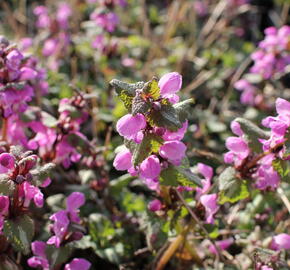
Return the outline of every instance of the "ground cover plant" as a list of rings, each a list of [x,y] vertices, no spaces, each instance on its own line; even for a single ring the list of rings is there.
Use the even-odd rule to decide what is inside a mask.
[[[265,270],[290,269],[290,63],[290,2],[286,0],[169,0],[165,1],[125,0],[70,0],[66,1],[44,0],[1,0],[0,6],[0,270],[42,269],[47,270],[137,269],[192,269]]]

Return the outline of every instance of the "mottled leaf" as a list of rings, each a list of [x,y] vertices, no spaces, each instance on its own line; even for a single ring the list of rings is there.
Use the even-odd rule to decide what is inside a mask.
[[[30,250],[31,243],[34,233],[34,223],[32,219],[28,216],[27,215],[23,215],[18,217],[14,219],[11,219],[5,220],[4,225],[3,232],[4,234],[12,245],[15,250],[22,253],[26,255],[29,254]]]
[[[149,96],[155,100],[157,100],[160,96],[160,89],[158,85],[158,81],[156,77],[153,77],[152,80],[145,84],[144,88],[143,89],[143,93]]]
[[[157,135],[155,134],[145,134],[143,139],[141,143],[136,145],[133,155],[132,162],[133,160],[133,165],[136,166],[138,165],[149,156],[153,153],[157,153],[159,150],[159,149],[163,142],[163,139]]]
[[[238,201],[246,198],[250,195],[249,193],[248,184],[246,180],[242,180],[237,178],[235,169],[231,167],[228,167],[223,171],[219,177],[219,204],[223,204],[227,202],[234,203]]]

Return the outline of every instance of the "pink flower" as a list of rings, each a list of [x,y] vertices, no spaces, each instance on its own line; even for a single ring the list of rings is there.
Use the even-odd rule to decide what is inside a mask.
[[[185,121],[183,124],[182,129],[181,127],[178,131],[174,132],[167,130],[165,132],[163,136],[162,137],[163,139],[167,141],[178,140],[182,140],[184,136],[185,132],[186,133],[188,126],[188,121]]]
[[[130,114],[127,114],[118,120],[116,127],[117,130],[119,134],[127,139],[131,140],[135,138],[140,130],[146,127],[146,120],[144,116],[141,114],[137,114],[134,116]]]
[[[56,51],[57,49],[58,43],[57,39],[51,38],[52,39],[47,39],[44,44],[42,51],[43,56],[49,56],[53,55]]]
[[[68,27],[68,18],[72,15],[72,11],[70,5],[64,2],[63,2],[59,4],[57,11],[56,18],[60,27],[63,29],[67,29]]]
[[[227,238],[229,239],[220,240],[222,241],[217,241],[215,242],[216,246],[218,246],[221,250],[225,250],[229,247],[234,243],[234,239],[232,238]],[[217,255],[218,251],[214,245],[210,245],[209,248],[210,252]]]
[[[28,80],[32,80],[36,78],[38,74],[34,69],[27,67],[22,67],[20,70],[20,76],[19,80],[22,81]]]
[[[131,152],[127,149],[123,151],[118,153],[115,158],[113,164],[113,165],[116,169],[121,171],[123,170],[127,170],[131,168],[132,166],[132,161],[131,163],[132,157],[132,156]]]
[[[43,270],[49,270],[49,263],[45,252],[46,248],[46,243],[41,241],[34,241],[31,245],[31,247],[32,251],[35,256],[32,257],[27,261],[29,266],[34,268],[41,267],[42,267]]]
[[[159,153],[162,157],[167,159],[172,162],[180,162],[185,155],[186,147],[182,142],[178,141],[174,140],[176,141],[170,141],[166,142],[160,147],[159,152]]]
[[[168,73],[162,76],[158,84],[160,88],[161,95],[174,94],[180,90],[182,85],[182,77],[179,73],[175,72],[171,72],[173,73]]]
[[[13,169],[15,165],[15,159],[11,154],[7,153],[4,153],[0,154],[0,173],[7,173],[8,171]]]
[[[239,166],[242,161],[243,160],[249,155],[250,151],[250,150],[246,142],[243,138],[239,137],[228,137],[226,141],[226,147],[230,150],[229,152],[225,154],[224,159],[226,163],[232,163],[234,162],[236,166]]]
[[[157,156],[153,155],[151,155],[142,162],[140,166],[140,176],[145,179],[153,179],[158,177],[160,173],[161,169],[160,162]]]
[[[275,250],[288,249],[290,249],[290,235],[284,233],[274,236],[271,244],[271,248]]]
[[[156,199],[151,201],[150,200],[148,207],[149,210],[154,212],[157,211],[161,210],[162,208],[162,202],[161,204],[160,200]]]
[[[78,215],[79,210],[78,210],[85,202],[85,197],[83,193],[77,192],[72,192],[74,193],[70,194],[66,201],[66,210],[67,210],[70,217],[71,221],[76,223],[80,223],[80,219]]]
[[[64,270],[88,270],[90,268],[91,264],[91,263],[84,259],[76,258],[74,259],[70,262],[71,263],[65,265]]]
[[[23,196],[24,200],[24,206],[27,207],[29,206],[31,200],[33,199],[34,202],[37,207],[43,207],[43,201],[44,203],[43,195],[39,188],[30,184],[30,183],[26,181],[22,183],[20,191],[21,196]]]
[[[67,215],[67,211],[63,210],[61,210],[51,216],[50,219],[50,220],[54,221],[53,227],[52,228],[53,232],[55,235],[48,239],[47,244],[51,245],[53,244],[58,248],[59,248],[62,241],[63,241],[68,229],[69,224],[70,222]]]
[[[201,180],[203,188],[196,187],[196,195],[197,199],[203,194],[207,192],[210,188],[211,184],[211,180],[213,176],[213,170],[210,166],[206,166],[208,165],[201,163],[199,163],[197,164],[198,172],[203,175],[205,179],[203,179]]]
[[[9,204],[9,197],[2,195],[0,195],[0,216],[4,216],[8,214]]]
[[[207,194],[201,196],[200,199],[201,204],[205,207],[206,215],[206,220],[205,222],[209,224],[213,224],[214,222],[214,217],[213,219],[214,214],[218,211],[219,206],[217,204],[217,194]]]

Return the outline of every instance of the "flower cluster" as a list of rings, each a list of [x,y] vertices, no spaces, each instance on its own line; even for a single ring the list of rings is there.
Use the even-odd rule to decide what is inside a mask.
[[[284,74],[286,66],[290,64],[289,44],[290,40],[290,26],[285,25],[278,29],[274,27],[270,27],[265,30],[265,38],[259,44],[259,49],[252,53],[251,57],[254,63],[250,70],[251,74],[259,75],[266,80],[273,78],[276,74]],[[242,91],[241,100],[243,104],[255,105],[261,103],[262,96],[258,92],[258,88],[254,85],[247,79],[243,78],[235,83],[235,88],[240,91]]]
[[[0,60],[1,64],[0,71],[0,110],[2,117],[7,118],[14,114],[20,114],[27,109],[28,104],[36,94],[43,94],[47,92],[48,86],[47,82],[45,81],[46,73],[44,69],[37,68],[37,59],[31,56],[27,57],[21,52],[17,48],[15,45],[9,43],[7,39],[1,36],[0,39]]]
[[[116,30],[120,20],[118,15],[114,11],[115,6],[119,6],[123,8],[128,4],[125,0],[113,0],[111,1],[98,1],[98,4],[95,10],[90,14],[90,20],[97,26],[95,30],[96,34],[92,43],[92,47],[99,50],[103,54],[108,55],[115,51],[117,47],[117,41],[113,38],[112,40],[111,34]]]
[[[0,196],[1,214],[0,221],[0,233],[3,228],[4,219],[19,216],[25,214],[32,200],[37,207],[42,207],[44,202],[43,195],[39,187],[45,187],[49,185],[51,181],[50,178],[45,178],[41,183],[37,171],[41,170],[41,168],[36,169],[38,157],[30,152],[22,153],[17,153],[16,147],[11,147],[11,152],[2,152],[0,155],[0,176],[1,180],[7,187],[0,191],[3,195]]]
[[[126,170],[134,176],[139,175],[150,188],[157,190],[159,186],[158,178],[162,170],[166,168],[171,164],[180,165],[185,155],[186,148],[185,144],[181,142],[187,129],[187,121],[184,122],[182,127],[175,132],[166,129],[161,127],[152,127],[147,121],[145,116],[138,112],[136,115],[128,114],[119,119],[116,126],[118,133],[126,139],[131,140],[138,144],[142,142],[145,132],[162,137],[163,142],[158,151],[149,156],[138,166],[133,166],[132,159],[132,154],[129,149],[126,148],[118,153],[114,161],[114,167],[118,170]],[[174,72],[165,75],[160,79],[158,85],[160,89],[161,98],[167,100],[172,103],[176,103],[179,98],[175,93],[180,90],[182,83],[182,77],[178,73]],[[152,105],[156,107],[160,106],[160,102],[156,102]]]
[[[261,190],[269,189],[274,190],[278,187],[280,181],[280,177],[273,167],[273,163],[276,159],[281,160],[285,160],[289,159],[289,153],[286,152],[286,144],[289,139],[290,115],[290,102],[280,98],[276,99],[276,108],[278,115],[277,117],[267,117],[261,122],[264,126],[272,130],[268,139],[260,138],[259,141],[264,152],[261,154],[254,153],[251,149],[245,135],[240,126],[240,124],[234,121],[231,126],[233,133],[239,137],[229,137],[226,141],[226,147],[230,150],[223,156],[226,163],[234,164],[235,168],[240,172],[242,178],[250,179],[254,179],[256,187]]]
[[[69,19],[72,15],[72,10],[69,4],[64,2],[60,2],[55,13],[50,14],[48,9],[44,6],[38,6],[34,9],[34,13],[37,17],[36,26],[42,33],[42,35],[50,38],[45,38],[43,45],[42,52],[43,56],[48,58],[48,67],[53,70],[58,70],[58,68],[61,63],[60,59],[66,54],[68,50],[68,46],[70,42],[69,25]]]
[[[73,241],[78,240],[82,238],[83,234],[80,230],[79,225],[81,222],[80,218],[78,214],[79,210],[78,210],[85,202],[85,198],[83,194],[79,192],[73,192],[66,200],[66,210],[61,210],[53,214],[49,219],[55,223],[51,227],[51,231],[54,235],[48,239],[47,243],[40,241],[36,241],[31,244],[33,255],[28,261],[29,266],[35,268],[40,267],[44,270],[51,269],[48,257],[46,253],[47,245],[55,245],[56,248],[59,248]],[[75,269],[86,270],[90,268],[90,264],[87,260],[75,258],[70,263],[65,265],[64,270],[71,270]]]

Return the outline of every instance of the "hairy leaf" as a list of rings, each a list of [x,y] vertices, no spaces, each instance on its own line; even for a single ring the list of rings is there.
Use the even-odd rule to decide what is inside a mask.
[[[141,95],[137,94],[134,98],[132,104],[132,114],[135,115],[138,113],[140,113],[144,114],[150,110],[151,106],[151,104],[145,100],[143,99]]]
[[[13,193],[15,189],[15,183],[6,176],[4,174],[0,176],[0,194],[2,195],[11,196]]]
[[[198,176],[194,174],[188,169],[180,168],[182,167],[169,166],[169,167],[161,172],[160,177],[160,182],[162,185],[173,186],[178,186],[180,185],[190,187],[202,186],[201,181]]]
[[[3,232],[4,234],[12,245],[15,250],[20,252],[26,255],[29,254],[30,250],[31,243],[34,233],[34,223],[32,219],[28,216],[25,215],[18,217],[15,219],[11,219],[5,220],[4,225]]]
[[[241,180],[237,178],[236,177],[236,172],[234,168],[230,167],[227,167],[222,173],[219,177],[219,204],[223,204],[227,202],[233,203],[246,198],[249,196],[248,184],[246,180]]]
[[[145,84],[144,88],[143,89],[143,94],[144,92],[147,96],[148,95],[155,100],[157,100],[160,96],[160,89],[158,85],[158,81],[156,77],[153,77],[152,80]]]
[[[282,179],[286,179],[290,174],[290,169],[287,161],[285,160],[277,159],[272,162],[272,165],[275,171],[280,175]]]
[[[173,105],[174,109],[175,109],[180,121],[183,122],[185,122],[188,118],[191,113],[191,111],[190,109],[192,104],[194,104],[194,99],[188,99],[181,102],[177,103]]]
[[[143,139],[141,143],[136,145],[135,149],[133,153],[133,159],[132,157],[133,165],[136,166],[140,164],[140,163],[153,153],[157,153],[159,150],[159,149],[163,142],[163,139],[157,135],[155,134],[145,134]]]
[[[182,123],[180,121],[176,111],[172,105],[167,102],[163,102],[159,110],[151,110],[151,111],[147,117],[147,119],[151,125],[152,126],[163,127],[171,131],[176,131],[180,128],[182,127]]]
[[[244,133],[249,146],[254,152],[258,153],[262,152],[262,145],[259,141],[259,139],[268,139],[269,137],[268,133],[260,128],[250,121],[242,118],[236,118],[234,121],[238,122],[240,124],[241,128]]]

